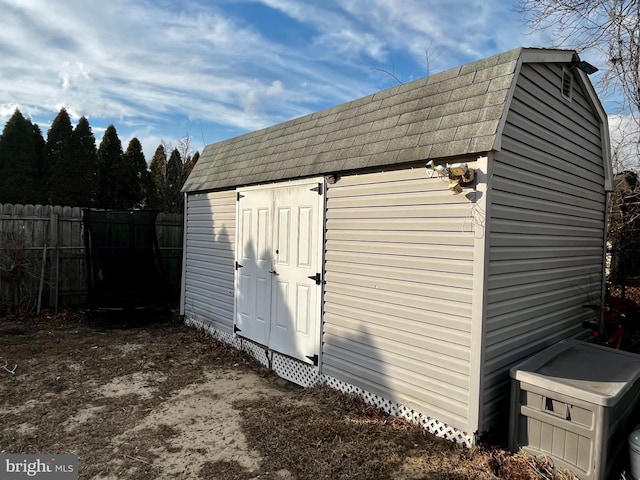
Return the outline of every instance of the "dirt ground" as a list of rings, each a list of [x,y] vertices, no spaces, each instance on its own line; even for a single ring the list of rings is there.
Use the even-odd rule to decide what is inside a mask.
[[[392,418],[357,398],[322,387],[303,389],[276,377],[248,356],[175,319],[159,319],[129,328],[113,328],[118,322],[88,321],[84,312],[72,311],[21,318],[0,316],[0,453],[78,454],[80,479],[208,479],[231,480],[270,479],[276,480],[377,479],[570,479],[570,475],[555,471],[545,459],[532,459],[522,454],[514,455],[497,446],[480,446],[469,449],[441,440],[402,420]]]

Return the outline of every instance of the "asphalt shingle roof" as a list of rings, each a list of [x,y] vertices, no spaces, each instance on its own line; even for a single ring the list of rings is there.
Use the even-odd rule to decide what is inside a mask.
[[[439,73],[299,118],[206,146],[182,191],[211,190],[368,168],[373,168],[424,160],[487,152],[494,148],[501,120],[505,113],[519,58],[524,49],[520,48]]]

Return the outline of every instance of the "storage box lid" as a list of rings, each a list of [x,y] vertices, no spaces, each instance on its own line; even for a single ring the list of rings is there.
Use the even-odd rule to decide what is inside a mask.
[[[613,349],[573,339],[566,339],[536,354],[510,370],[510,374],[513,379],[602,406],[613,406],[631,388],[640,377],[640,355]]]

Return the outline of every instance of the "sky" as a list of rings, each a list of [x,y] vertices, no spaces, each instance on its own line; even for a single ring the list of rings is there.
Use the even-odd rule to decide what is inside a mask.
[[[275,124],[342,103],[397,85],[396,79],[405,82],[518,47],[551,47],[547,34],[529,32],[516,8],[517,0],[113,0],[0,0],[2,24],[0,31],[0,126],[4,125],[17,108],[41,128],[44,138],[60,108],[65,107],[74,125],[81,116],[87,116],[99,146],[106,127],[113,123],[125,150],[131,137],[139,138],[148,162],[161,142],[173,147],[188,137],[193,151],[202,151],[205,145]],[[598,66],[598,59],[589,57],[588,52],[581,57]]]

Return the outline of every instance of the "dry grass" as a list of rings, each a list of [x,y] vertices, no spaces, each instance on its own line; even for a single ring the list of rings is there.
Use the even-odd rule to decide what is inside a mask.
[[[0,358],[16,368],[15,375],[0,368],[0,453],[77,453],[80,457],[80,478],[121,478],[150,479],[163,478],[311,480],[334,479],[511,479],[515,480],[572,478],[555,471],[549,463],[493,446],[479,446],[468,450],[428,434],[418,427],[387,415],[357,398],[323,387],[304,390],[281,381],[243,353],[182,324],[166,320],[131,329],[103,328],[89,325],[83,312],[65,312],[59,315],[0,319]],[[270,391],[230,402],[241,418],[239,424],[249,449],[259,457],[258,467],[249,468],[233,458],[212,460],[197,441],[184,449],[173,442],[181,433],[181,425],[168,421],[150,426],[143,421],[187,387],[213,381],[203,373],[211,370],[258,376]],[[198,465],[195,475],[167,474],[162,464],[167,454],[176,452]],[[146,379],[135,392],[119,396],[104,396],[105,388],[122,378]],[[215,393],[208,397],[209,402],[221,401]],[[115,442],[127,433],[127,442]]]

